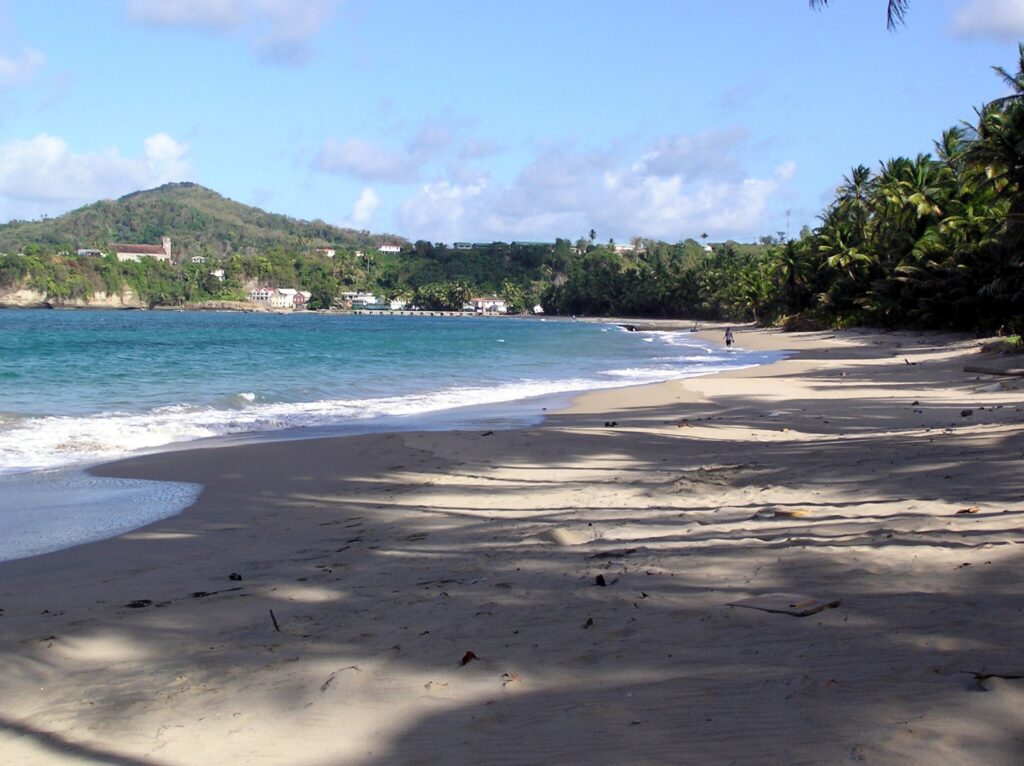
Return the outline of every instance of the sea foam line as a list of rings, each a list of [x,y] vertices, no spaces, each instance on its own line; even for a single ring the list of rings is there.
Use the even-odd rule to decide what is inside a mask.
[[[550,380],[525,380],[492,386],[456,387],[416,394],[355,399],[330,399],[307,402],[259,402],[256,392],[245,392],[233,398],[232,406],[216,407],[187,404],[167,405],[143,413],[109,412],[87,416],[55,416],[21,419],[0,430],[0,474],[122,458],[128,454],[206,438],[306,428],[338,426],[385,417],[411,417],[461,407],[497,404],[549,395],[643,384],[752,366],[767,361],[758,355],[740,356],[711,355],[691,356],[650,366],[607,370],[593,378],[570,378]]]

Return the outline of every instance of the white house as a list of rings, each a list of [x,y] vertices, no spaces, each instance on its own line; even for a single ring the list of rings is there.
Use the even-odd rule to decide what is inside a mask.
[[[137,262],[144,257],[148,257],[169,262],[171,261],[171,238],[163,236],[161,246],[137,244],[114,243],[110,246],[119,261],[132,261]]]
[[[316,252],[328,258],[334,258],[336,254],[336,249],[334,248],[322,247],[324,248],[317,248]]]
[[[78,257],[100,257],[103,255],[102,251],[97,249],[81,248],[76,251]]]
[[[394,298],[389,301],[390,310],[395,311],[399,311],[403,310],[408,306],[408,302],[402,299],[398,298]]]
[[[489,313],[494,314],[505,314],[508,310],[506,302],[502,299],[493,296],[491,297],[477,297],[471,298],[464,308],[464,310],[473,311],[479,314]]]
[[[379,303],[377,297],[371,293],[357,293],[350,299],[353,307],[366,306]]]
[[[199,255],[190,257],[190,262],[193,264],[202,264],[206,263],[206,257]]]
[[[209,272],[209,274],[217,279],[222,282],[225,280],[225,272],[223,268],[219,268]]]
[[[259,286],[252,289],[249,294],[249,300],[258,303],[270,303],[271,297],[276,289],[268,286]]]
[[[341,293],[341,298],[351,303],[353,308],[361,307],[378,303],[378,299],[373,293],[348,291]]]
[[[638,255],[647,252],[641,247],[639,247],[631,243],[616,243],[614,246],[614,251],[618,254],[622,255],[627,254],[636,254]]]
[[[396,244],[381,244],[378,248],[379,252],[384,253],[401,253],[401,247]]]
[[[271,296],[269,301],[271,308],[294,308],[297,291],[291,288],[277,288]]]

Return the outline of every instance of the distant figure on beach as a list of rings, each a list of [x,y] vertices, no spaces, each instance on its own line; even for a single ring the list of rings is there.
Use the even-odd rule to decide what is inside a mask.
[[[724,338],[727,348],[731,347],[734,341],[734,337],[731,328],[727,328],[725,332]]]

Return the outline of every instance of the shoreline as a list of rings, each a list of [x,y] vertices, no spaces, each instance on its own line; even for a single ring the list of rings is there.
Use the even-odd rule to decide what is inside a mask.
[[[507,431],[406,432],[257,444],[153,454],[105,465],[98,475],[196,481],[206,487],[194,506],[181,514],[113,539],[0,565],[0,653],[7,668],[0,750],[18,763],[69,763],[78,756],[163,764],[260,762],[317,764],[678,762],[680,751],[693,761],[794,762],[1016,763],[1024,751],[1024,682],[1009,677],[1018,660],[1024,503],[1022,383],[965,374],[981,341],[929,334],[852,332],[788,333],[740,329],[737,345],[795,351],[775,364],[649,385],[585,392],[536,427]],[[801,618],[727,606],[737,599],[772,591],[838,599],[839,607]],[[717,326],[703,340],[721,341]]]
[[[327,412],[320,423],[280,422],[260,431],[261,408],[271,407],[279,403],[271,400],[240,411],[240,423],[232,423],[233,431],[200,436],[185,433],[185,440],[171,430],[165,442],[129,451],[127,445],[111,443],[104,453],[97,449],[85,454],[62,448],[43,455],[44,459],[34,463],[12,461],[0,475],[13,476],[47,471],[84,469],[133,457],[167,451],[214,448],[240,443],[317,438],[389,431],[473,429],[476,421],[493,421],[496,417],[511,418],[521,428],[545,413],[565,406],[565,402],[588,391],[619,388],[643,384],[599,371],[588,376],[573,375],[574,370],[565,370],[562,379],[543,379],[509,380],[496,391],[474,387],[469,381],[452,388],[440,387],[397,394],[397,398],[424,398],[449,391],[453,394],[442,401],[429,401],[424,408],[407,413],[385,411],[331,418]],[[643,370],[648,381],[667,375],[687,376],[707,373],[703,369],[696,373],[689,369],[707,367],[698,360],[676,361],[675,369]],[[764,364],[764,357],[739,360],[741,356],[720,358],[712,364]],[[150,410],[128,411],[127,417],[143,416],[178,402],[153,403]],[[621,318],[582,323],[626,329]],[[212,403],[203,400],[199,405],[229,411],[222,402]],[[705,336],[702,340],[712,352],[718,344]],[[675,321],[657,328],[662,331],[678,329]],[[75,462],[45,462],[66,455]],[[106,413],[87,411],[80,416],[85,418]],[[75,417],[65,412],[53,413],[53,417]],[[276,412],[270,418],[287,418],[289,414]],[[372,400],[385,394],[372,394],[367,399]],[[245,422],[246,416],[253,420],[253,425]],[[318,401],[304,403],[315,407]],[[684,341],[691,336],[679,334]]]

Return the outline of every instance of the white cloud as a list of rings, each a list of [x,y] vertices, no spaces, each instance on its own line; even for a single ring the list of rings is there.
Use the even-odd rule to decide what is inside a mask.
[[[148,25],[173,27],[177,26],[216,30],[230,29],[241,25],[246,21],[247,9],[243,0],[129,0],[128,7],[129,16],[135,20]]]
[[[969,0],[965,6],[956,12],[951,29],[956,36],[968,38],[988,38],[1006,42],[1015,42],[1024,36],[1024,0]]]
[[[638,235],[675,241],[705,230],[735,237],[753,236],[763,230],[770,198],[797,172],[792,161],[780,162],[770,177],[761,178],[744,171],[742,159],[747,152],[745,131],[730,130],[692,135],[672,135],[659,138],[623,157],[621,150],[580,151],[569,148],[546,149],[510,183],[498,184],[483,176],[464,184],[442,181],[425,184],[397,209],[398,228],[439,242],[467,239],[532,239],[575,238],[595,227],[600,238],[624,239]]]
[[[381,204],[381,200],[371,188],[368,187],[363,189],[357,201],[354,206],[351,216],[351,223],[353,228],[368,228],[369,225],[376,211]]]
[[[75,154],[63,138],[42,134],[26,140],[18,139],[0,144],[0,210],[5,218],[62,212],[72,206],[156,186],[166,182],[185,180],[190,172],[190,164],[187,158],[188,146],[162,132],[145,139],[142,157],[124,157],[116,149],[84,154]]]
[[[0,55],[0,90],[22,84],[32,78],[36,72],[46,62],[43,54],[31,48],[26,48],[20,54],[13,58]]]
[[[415,159],[407,152],[400,150],[393,150],[379,144],[359,139],[350,138],[343,141],[327,139],[314,161],[314,167],[329,172],[350,175],[362,180],[398,182],[413,180],[416,176],[418,168]]]
[[[360,180],[399,183],[406,183],[418,180],[423,167],[447,156],[453,143],[453,138],[449,130],[433,120],[426,120],[403,146],[394,148],[378,143],[356,138],[350,138],[343,140],[327,139],[313,161],[313,167],[322,171],[355,177]]]
[[[154,178],[161,179],[158,183],[168,180],[181,180],[187,177],[191,171],[190,163],[187,158],[189,148],[188,144],[177,141],[163,131],[144,140],[144,151],[148,166]]]
[[[250,42],[260,59],[268,63],[290,66],[302,66],[309,60],[311,41],[331,20],[340,0],[211,0],[128,0],[128,12],[131,19],[148,26],[189,28],[215,32],[239,32]]]
[[[792,179],[796,175],[797,169],[797,164],[792,161],[786,161],[776,167],[774,171],[775,178],[781,181],[787,181]]]
[[[475,185],[462,186],[444,181],[426,184],[400,207],[398,215],[404,229],[415,234],[417,238],[424,237],[437,241],[458,239],[454,234],[465,229],[465,220],[471,209],[476,207],[477,200],[484,193],[485,187],[481,182]]]

